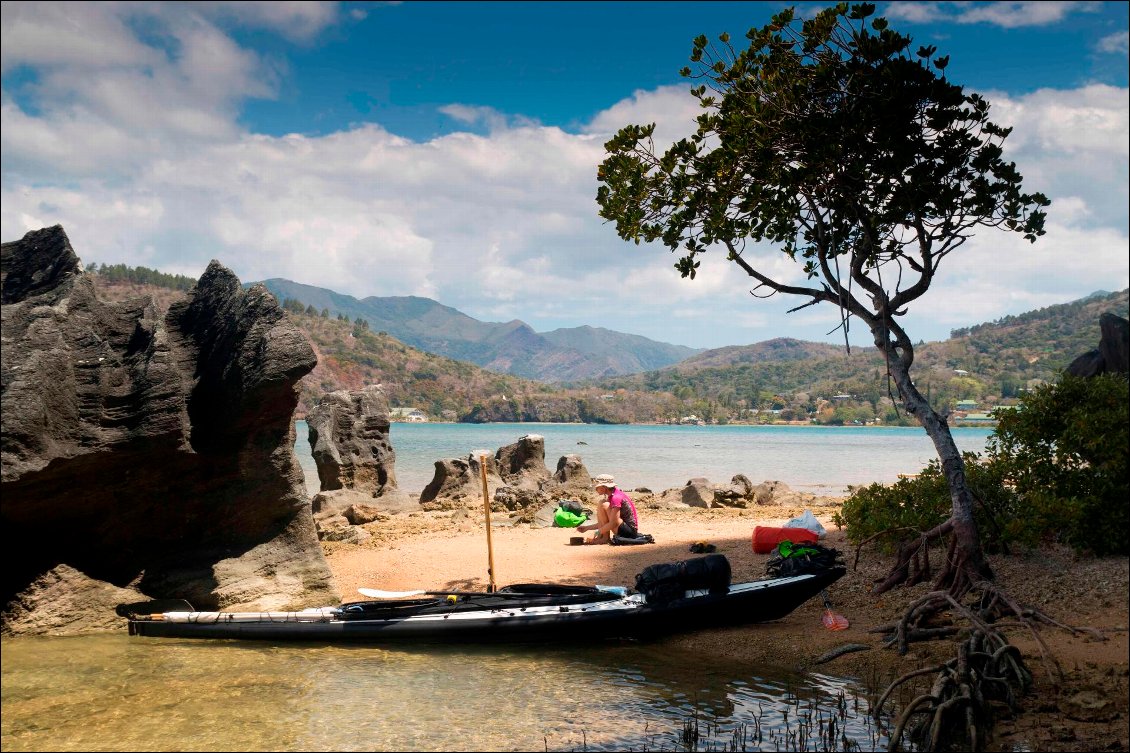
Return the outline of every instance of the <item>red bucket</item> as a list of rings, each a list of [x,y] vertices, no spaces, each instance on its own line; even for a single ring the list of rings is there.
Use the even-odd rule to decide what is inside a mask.
[[[816,543],[819,538],[816,533],[804,528],[796,528],[755,526],[752,536],[752,548],[755,553],[764,554],[772,552],[780,542],[786,540],[796,543]]]

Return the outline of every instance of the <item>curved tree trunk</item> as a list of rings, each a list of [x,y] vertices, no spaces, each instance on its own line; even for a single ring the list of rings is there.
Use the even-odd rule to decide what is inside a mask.
[[[952,506],[951,517],[945,522],[922,535],[922,541],[909,545],[900,554],[899,563],[889,576],[872,591],[876,594],[882,593],[907,579],[908,571],[907,562],[914,553],[934,539],[949,533],[955,538],[935,587],[939,590],[948,590],[955,596],[962,596],[976,580],[993,580],[993,574],[984,555],[974,514],[975,499],[966,479],[964,462],[944,417],[938,414],[915,386],[910,376],[910,365],[913,361],[913,350],[908,340],[900,336],[898,346],[881,332],[875,332],[877,345],[886,353],[889,371],[895,383],[906,410],[917,418],[934,444],[949,486]]]

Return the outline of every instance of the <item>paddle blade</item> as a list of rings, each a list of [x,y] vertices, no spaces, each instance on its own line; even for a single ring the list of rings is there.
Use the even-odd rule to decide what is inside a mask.
[[[835,631],[844,630],[849,627],[849,622],[847,618],[840,614],[834,612],[830,610],[826,610],[823,616],[822,621],[824,625],[827,629]]]
[[[401,598],[426,594],[427,592],[423,590],[399,591],[388,591],[366,588],[358,588],[358,592],[371,598],[382,599],[386,599]]]

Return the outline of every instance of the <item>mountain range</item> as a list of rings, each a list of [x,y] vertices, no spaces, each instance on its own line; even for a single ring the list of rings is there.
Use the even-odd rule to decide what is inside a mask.
[[[520,320],[501,323],[479,321],[455,309],[428,298],[411,296],[358,298],[280,278],[261,281],[280,302],[290,299],[319,311],[328,310],[331,316],[343,315],[351,320],[363,319],[374,332],[384,332],[406,344],[427,352],[475,364],[487,370],[550,383],[570,382],[629,374],[662,368],[699,353],[700,349],[659,342],[640,336],[587,326],[560,329],[539,333]]]
[[[631,347],[642,348],[641,364],[658,342],[588,326],[539,334],[520,322],[499,325],[479,322],[451,308],[424,298],[355,299],[311,286],[283,288],[275,284],[275,294],[316,351],[319,366],[301,382],[299,411],[304,413],[327,392],[382,383],[392,406],[416,406],[435,419],[470,421],[574,421],[608,423],[668,421],[692,414],[710,421],[761,421],[767,418],[820,423],[880,421],[886,423],[907,421],[895,408],[882,359],[874,348],[853,348],[849,354],[839,345],[778,338],[749,345],[704,350],[658,368],[562,383],[559,370],[552,383],[476,366],[467,355],[486,342],[481,361],[498,364],[522,356],[508,335],[524,329],[546,361],[554,357],[555,339],[577,364],[598,362],[613,352],[622,366]],[[1042,382],[1057,380],[1070,361],[1098,346],[1100,314],[1130,317],[1130,290],[1113,293],[1097,292],[1082,299],[955,330],[947,340],[916,345],[914,379],[935,407],[945,411],[968,399],[985,408],[1015,400],[1022,392]],[[102,293],[116,300],[146,294],[163,310],[195,281],[142,268],[105,265],[91,270]],[[448,357],[406,343],[390,332],[414,332],[422,343],[448,342],[464,359]],[[511,345],[507,358],[500,357],[500,341]]]

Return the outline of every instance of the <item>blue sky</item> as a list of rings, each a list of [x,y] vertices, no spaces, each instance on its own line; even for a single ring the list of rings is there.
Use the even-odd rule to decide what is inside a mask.
[[[693,127],[694,103],[679,75],[696,34],[740,36],[786,6],[782,3],[55,3],[3,2],[1,49],[2,78],[0,230],[5,241],[39,227],[62,222],[84,262],[122,262],[197,276],[214,257],[247,281],[279,276],[353,295],[423,295],[488,321],[524,320],[539,331],[589,324],[696,347],[740,345],[781,336],[837,342],[836,312],[812,308],[786,316],[795,299],[753,300],[747,277],[715,255],[694,282],[680,279],[665,248],[625,245],[597,215],[595,170],[608,137],[626,123],[658,122],[660,136],[681,137]],[[1015,128],[1005,147],[1025,177],[1025,187],[1052,197],[1047,235],[1033,246],[1002,233],[983,232],[944,266],[931,292],[905,318],[914,340],[943,340],[952,329],[1128,286],[1128,3],[878,3],[895,28],[950,55],[949,78],[989,97],[993,121]],[[798,12],[809,16],[824,5],[799,2]],[[868,343],[857,325],[852,340]]]

